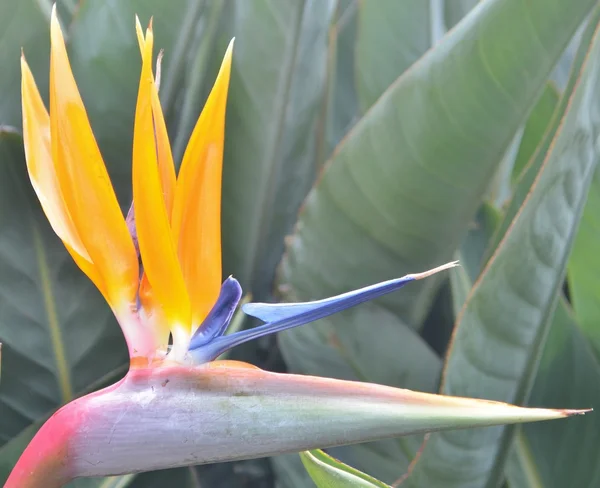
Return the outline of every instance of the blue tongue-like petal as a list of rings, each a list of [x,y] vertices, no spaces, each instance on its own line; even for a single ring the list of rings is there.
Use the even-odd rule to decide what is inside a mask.
[[[214,339],[209,342],[203,342],[201,347],[194,351],[190,351],[195,360],[199,362],[206,362],[214,359],[224,352],[244,342],[311,322],[328,316],[351,307],[399,289],[410,281],[421,279],[448,268],[454,267],[458,263],[450,263],[422,273],[412,274],[396,279],[365,287],[361,289],[345,293],[334,297],[316,301],[291,304],[279,304],[251,303],[243,305],[242,309],[247,314],[258,318],[268,323],[251,329],[241,331],[225,336],[213,335]]]
[[[198,348],[209,342],[214,338],[223,334],[227,327],[239,302],[242,294],[242,290],[238,281],[234,277],[229,277],[223,282],[218,299],[209,313],[197,330],[190,341],[189,350]]]

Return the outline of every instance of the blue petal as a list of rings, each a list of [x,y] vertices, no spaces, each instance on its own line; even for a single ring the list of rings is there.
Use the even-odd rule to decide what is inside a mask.
[[[239,302],[242,294],[242,290],[238,281],[232,277],[228,277],[222,285],[219,296],[215,304],[192,338],[188,349],[192,350],[202,346],[209,342],[214,338],[223,334],[227,327]]]
[[[242,307],[244,313],[270,322],[254,328],[237,332],[226,336],[216,337],[210,343],[203,343],[202,347],[190,352],[195,361],[201,363],[213,360],[228,350],[247,341],[295,327],[320,319],[361,303],[394,291],[416,278],[412,274],[404,277],[370,286],[327,299],[310,302],[291,304],[276,304],[254,303],[247,304]]]
[[[458,262],[452,262],[418,274],[410,274],[400,278],[369,286],[326,299],[310,302],[291,304],[275,304],[255,303],[244,305],[242,310],[249,315],[259,318],[268,322],[255,328],[237,332],[226,336],[214,335],[212,340],[189,352],[193,359],[198,363],[207,362],[215,359],[226,351],[247,341],[271,334],[279,332],[323,318],[343,310],[399,289],[410,281],[423,279],[440,271],[457,266]]]

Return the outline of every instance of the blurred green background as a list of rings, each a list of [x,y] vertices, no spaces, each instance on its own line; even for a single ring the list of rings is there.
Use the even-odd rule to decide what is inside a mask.
[[[78,0],[58,0],[57,5],[77,82],[123,209],[130,205],[133,116],[141,62],[134,29],[134,14],[145,24],[153,15],[156,47],[165,49],[160,94],[178,164],[230,38],[236,37],[226,128],[223,200],[224,277],[233,273],[255,300],[312,300],[460,259],[462,267],[328,319],[241,347],[232,356],[274,370],[360,380],[419,390],[547,407],[584,408],[600,406],[600,177],[595,169],[600,155],[600,5],[594,0]],[[50,0],[0,0],[0,341],[3,345],[0,391],[0,481],[4,481],[25,445],[44,419],[66,401],[119,379],[126,372],[127,354],[121,333],[102,297],[76,267],[47,223],[27,178],[21,139],[19,55],[22,49],[47,103]],[[511,428],[498,427],[432,434],[402,487],[438,487],[583,488],[600,486],[600,420],[594,415]],[[412,437],[328,450],[333,456],[381,480],[381,484],[319,453],[297,455],[71,483],[77,487],[315,487],[301,461],[320,486],[384,486],[405,475],[424,438]]]

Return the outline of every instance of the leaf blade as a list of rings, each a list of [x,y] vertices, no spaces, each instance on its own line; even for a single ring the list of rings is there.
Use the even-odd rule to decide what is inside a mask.
[[[513,224],[473,290],[459,317],[447,361],[441,391],[447,394],[467,394],[521,403],[527,398],[563,278],[567,259],[589,187],[589,176],[599,159],[594,143],[600,128],[600,121],[591,108],[596,104],[590,97],[600,85],[600,67],[596,61],[600,48],[600,41],[596,32],[568,110],[534,186]],[[409,485],[424,483],[430,486],[494,486],[501,480],[510,430],[499,428],[456,434],[431,436],[411,476]],[[450,444],[463,446],[461,450],[450,450],[444,447]],[[460,470],[449,468],[460,465]]]

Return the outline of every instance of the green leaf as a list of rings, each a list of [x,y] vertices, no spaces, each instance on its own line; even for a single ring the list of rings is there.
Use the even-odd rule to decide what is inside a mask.
[[[556,301],[562,285],[567,260],[586,198],[591,176],[599,159],[595,145],[600,129],[600,118],[595,108],[600,101],[597,96],[600,91],[600,40],[595,35],[576,89],[550,152],[524,205],[470,295],[459,317],[448,355],[441,392],[452,395],[481,397],[520,404],[527,399],[535,374]],[[496,486],[502,479],[505,459],[511,439],[512,430],[503,428],[437,434],[431,436],[409,480],[409,486],[479,487]]]
[[[518,429],[513,450],[506,470],[511,488],[562,488],[568,486],[587,488],[596,487],[600,474],[597,457],[600,447],[600,437],[596,434],[600,429],[600,418],[595,414],[564,421],[524,426]],[[600,403],[600,367],[589,345],[579,329],[565,301],[561,297],[555,313],[528,404],[560,407],[595,406]]]
[[[39,205],[26,173],[21,136],[5,130],[0,133],[0,276],[0,340],[3,344],[4,375],[0,392],[0,446],[52,409],[70,400],[93,381],[128,361],[128,356],[122,334],[110,310],[97,290],[73,262],[61,242],[52,231]]]
[[[444,0],[444,16],[446,29],[451,29],[471,10],[475,7],[480,0]]]
[[[553,115],[552,120],[538,143],[534,154],[527,163],[516,180],[511,200],[504,212],[504,217],[498,226],[494,235],[490,241],[482,265],[487,262],[508,230],[526,198],[545,159],[566,111],[572,94],[579,80],[580,71],[588,53],[588,48],[595,33],[594,26],[595,14],[590,17],[588,27],[581,35],[580,47],[574,55],[570,75],[562,95]]]
[[[559,94],[554,84],[550,82],[546,84],[541,95],[533,109],[525,125],[518,152],[514,163],[512,176],[514,181],[516,181],[535,152],[544,135],[551,124],[554,112],[559,100]]]
[[[403,72],[423,55],[431,45],[430,10],[430,2],[421,0],[380,0],[375,2],[360,2],[359,6],[356,51],[356,82],[358,98],[363,112],[370,108],[384,92]]]
[[[89,0],[81,3],[69,31],[68,45],[73,72],[89,116],[93,130],[110,173],[112,182],[123,207],[128,207],[131,200],[131,161],[134,114],[141,67],[141,58],[135,32],[135,14],[139,16],[141,23],[145,26],[152,15],[155,38],[155,57],[160,49],[164,49],[161,97],[173,82],[179,78],[179,70],[185,65],[191,40],[199,20],[198,1],[168,3],[160,0],[109,0],[100,2]],[[169,112],[169,104],[163,109]]]
[[[375,488],[389,488],[389,486],[349,466],[319,450],[307,451],[300,454],[302,461],[308,472],[318,488],[341,488],[352,487]]]
[[[472,282],[476,281],[482,267],[485,263],[483,260],[485,253],[488,248],[490,240],[494,234],[502,218],[502,214],[497,208],[490,204],[484,202],[478,211],[476,216],[466,235],[464,240],[461,246],[459,262],[466,270]]]
[[[184,71],[181,76],[169,76],[161,93],[162,103],[168,107],[172,113],[170,118],[167,113],[167,120],[175,119],[172,125],[176,128],[174,141],[172,147],[174,158],[176,165],[180,164],[189,139],[216,77],[216,72],[211,76],[207,76],[208,68],[211,62],[220,67],[224,51],[215,49],[218,28],[225,4],[225,0],[213,0],[207,7],[204,21],[206,27],[201,30],[199,42],[193,44],[194,48],[190,50],[189,57],[191,58],[185,67],[179,67],[179,71]],[[184,30],[193,31],[202,3],[198,1],[190,1],[185,20]],[[188,38],[181,36],[175,48],[176,52],[182,49],[189,49],[187,44]],[[181,78],[184,79],[180,97],[181,102],[174,106],[177,82],[181,83]],[[180,62],[184,60],[183,52],[175,56]]]
[[[297,227],[281,266],[281,281],[301,299],[327,296],[393,277],[430,268],[450,259],[462,239],[478,207],[496,166],[515,132],[533,104],[553,64],[593,2],[587,0],[566,4],[560,2],[550,8],[545,0],[538,0],[525,4],[519,0],[490,0],[483,3],[389,88],[340,144],[303,206]],[[407,325],[420,327],[441,277],[423,282],[381,300],[382,304],[399,315]]]
[[[355,46],[357,23],[358,0],[338,0],[335,18],[329,30],[329,40],[327,56],[327,81],[317,128],[317,137],[316,160],[319,169],[330,156],[335,147],[343,137],[358,119],[358,103],[355,85]]]
[[[51,4],[34,0],[24,0],[20,1],[6,1],[0,2],[0,31],[2,35],[2,48],[0,52],[0,94],[0,126],[5,125],[21,128],[21,108],[20,55],[22,50],[35,77],[40,91],[45,94],[48,88],[49,70],[49,59],[47,51],[49,36],[49,18]]]
[[[245,288],[251,288],[256,299],[269,293],[276,265],[283,251],[283,240],[295,221],[298,208],[316,176],[315,149],[316,139],[315,126],[325,85],[327,32],[334,8],[333,1],[307,2],[281,2],[277,0],[259,0],[252,2],[240,1],[234,2],[228,13],[233,19],[233,30],[236,40],[228,105],[223,189],[224,267],[227,273],[233,272]]]
[[[598,245],[600,237],[600,172],[596,171],[581,222],[581,225],[574,244],[568,267],[569,290],[575,314],[584,334],[589,340],[596,353],[600,358],[600,328],[597,321],[600,316],[600,257],[598,253]]]

